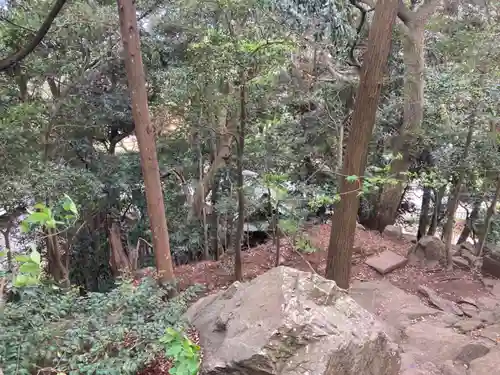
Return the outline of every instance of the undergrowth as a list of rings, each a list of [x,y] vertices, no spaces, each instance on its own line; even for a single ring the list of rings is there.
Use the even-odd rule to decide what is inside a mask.
[[[29,375],[34,374],[55,374],[122,375],[135,374],[157,356],[177,354],[179,344],[184,347],[193,348],[189,343],[181,340],[176,343],[174,332],[181,332],[186,326],[182,318],[190,299],[194,298],[200,287],[193,287],[173,299],[166,300],[164,290],[158,287],[154,279],[144,279],[138,286],[128,282],[123,282],[115,289],[107,293],[92,293],[85,297],[80,297],[76,291],[64,292],[43,286],[26,289],[20,301],[6,304],[0,322],[0,363],[5,374]],[[184,358],[182,353],[173,359],[178,361],[177,366],[187,366],[192,370],[198,357]],[[169,342],[165,342],[165,333],[168,328],[172,346],[177,349],[168,350]]]

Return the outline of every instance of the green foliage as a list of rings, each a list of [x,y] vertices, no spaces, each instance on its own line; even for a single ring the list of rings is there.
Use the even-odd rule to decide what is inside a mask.
[[[313,253],[319,251],[319,249],[318,249],[311,244],[310,239],[304,236],[300,236],[300,237],[296,239],[295,245],[297,249],[298,250],[304,253],[308,254]]]
[[[173,359],[173,365],[169,372],[172,375],[197,375],[200,363],[200,347],[192,342],[186,335],[170,327],[165,330],[165,334],[160,338],[160,342],[165,345],[166,352],[166,356]]]
[[[65,293],[45,287],[34,288],[30,294],[23,295],[21,301],[14,303],[7,303],[0,324],[0,351],[2,355],[2,368],[5,374],[30,374],[41,368],[50,367],[68,375],[85,374],[114,374],[118,375],[135,374],[150,361],[163,352],[165,346],[158,341],[163,337],[166,328],[182,329],[185,325],[181,317],[189,302],[200,288],[194,287],[172,299],[166,300],[164,290],[158,287],[154,279],[144,279],[136,288],[131,282],[125,281],[109,293],[92,293],[86,298],[79,297],[77,289]]]

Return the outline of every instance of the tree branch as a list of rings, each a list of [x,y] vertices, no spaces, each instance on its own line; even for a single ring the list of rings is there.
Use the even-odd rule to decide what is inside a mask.
[[[0,72],[8,69],[13,65],[21,61],[29,55],[35,49],[45,36],[50,28],[53,22],[63,7],[67,0],[56,0],[56,1],[40,28],[31,41],[25,46],[16,52],[4,59],[0,60]]]

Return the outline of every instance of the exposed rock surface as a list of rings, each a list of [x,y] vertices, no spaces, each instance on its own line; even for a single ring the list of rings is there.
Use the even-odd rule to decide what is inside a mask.
[[[228,290],[201,299],[187,310],[187,318],[199,332],[204,354],[202,373],[212,375],[222,374],[241,375],[257,374],[304,375],[371,375],[375,374],[394,375],[399,374],[400,363],[398,350],[372,315],[361,307],[333,282],[316,275],[285,267],[277,267],[245,284],[234,283]]]
[[[469,374],[474,375],[495,375],[499,373],[500,369],[500,350],[496,349],[498,350],[493,350],[485,356],[472,361],[469,370]]]
[[[435,306],[439,309],[446,312],[452,313],[459,316],[463,315],[463,312],[457,304],[453,302],[443,298],[437,295],[437,293],[428,287],[424,286],[419,286],[418,291],[422,294],[428,298],[430,303]]]
[[[443,242],[438,238],[433,236],[426,236],[421,238],[415,246],[409,251],[408,256],[409,263],[413,265],[428,266],[432,267],[437,265],[439,262],[444,261],[446,256],[445,251],[445,246]]]

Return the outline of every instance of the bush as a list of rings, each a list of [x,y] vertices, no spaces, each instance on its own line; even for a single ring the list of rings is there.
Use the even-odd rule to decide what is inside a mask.
[[[190,299],[194,298],[200,287],[194,287],[172,299],[167,300],[163,289],[159,288],[153,279],[144,279],[137,286],[129,282],[123,282],[115,289],[108,293],[92,293],[85,297],[80,297],[76,291],[64,293],[58,290],[45,287],[25,289],[19,302],[6,304],[0,322],[0,360],[4,374],[32,374],[44,369],[41,373],[92,374],[121,375],[134,374],[161,353],[165,355],[165,346],[160,341],[168,327],[181,330],[186,326],[181,318]]]

